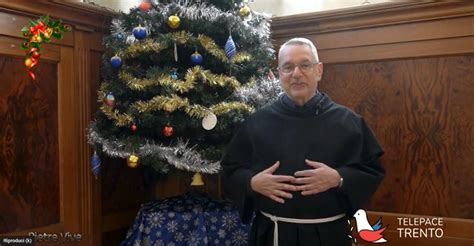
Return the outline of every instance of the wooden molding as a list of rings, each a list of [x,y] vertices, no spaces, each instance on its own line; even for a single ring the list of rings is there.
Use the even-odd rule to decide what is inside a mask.
[[[91,84],[89,80],[90,78],[90,51],[89,32],[76,31],[75,46],[74,66],[77,72],[75,78],[76,83],[75,87],[78,110],[78,130],[81,132],[85,132],[91,120],[91,97],[90,88]],[[84,245],[93,245],[95,240],[94,235],[94,195],[95,187],[101,184],[94,181],[90,168],[90,160],[91,152],[89,144],[88,146],[86,135],[82,134],[79,138],[79,149],[77,150],[79,154],[79,161],[83,164],[79,167],[81,203],[81,231],[86,235]]]
[[[0,1],[0,12],[6,12],[23,15],[27,14],[32,18],[36,18],[47,13],[54,18],[59,18],[66,22],[76,25],[77,24],[91,27],[96,30],[103,30],[113,17],[114,18],[118,13],[111,11],[107,9],[98,7],[93,5],[80,2],[52,0],[53,1],[40,1],[19,0],[15,1]]]
[[[351,47],[334,49],[319,49],[319,58],[327,64],[332,63],[340,63],[364,61],[382,60],[404,58],[416,58],[437,55],[454,55],[472,53],[474,52],[474,36],[467,37],[455,38],[448,39],[428,40],[413,42],[404,42],[389,44],[372,45],[368,46]]]
[[[16,56],[20,56],[24,57],[25,56],[25,52],[24,51],[20,49],[21,43],[24,41],[17,38],[13,38],[0,35],[0,53],[2,54],[6,54]],[[41,59],[44,60],[59,61],[60,57],[60,53],[58,47],[50,44],[43,44],[41,48]]]
[[[431,2],[422,1],[418,2],[412,1],[406,2],[392,2],[348,8],[281,17],[276,17],[272,19],[273,37],[278,38],[298,35],[299,34],[310,34],[339,31],[390,25],[431,20],[474,15],[474,2],[470,1],[461,1]]]
[[[317,46],[320,58],[325,63],[337,63],[393,59],[448,55],[456,55],[474,53],[474,1],[450,1],[448,2],[418,2],[386,3],[299,15],[274,18],[272,26],[274,42],[277,46],[290,38],[299,36],[311,39]]]

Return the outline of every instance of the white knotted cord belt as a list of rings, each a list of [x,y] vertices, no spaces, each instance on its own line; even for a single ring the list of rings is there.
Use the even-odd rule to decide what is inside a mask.
[[[335,221],[341,218],[345,217],[345,214],[340,214],[333,216],[324,218],[312,219],[299,219],[291,218],[279,217],[260,211],[261,213],[272,221],[274,222],[274,237],[273,242],[274,240],[273,246],[278,246],[278,222],[294,223],[299,224],[317,224],[330,222]]]

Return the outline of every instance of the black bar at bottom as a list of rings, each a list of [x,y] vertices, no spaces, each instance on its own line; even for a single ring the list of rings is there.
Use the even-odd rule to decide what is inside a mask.
[[[34,237],[26,236],[0,236],[0,246],[34,246],[35,244],[35,239]]]

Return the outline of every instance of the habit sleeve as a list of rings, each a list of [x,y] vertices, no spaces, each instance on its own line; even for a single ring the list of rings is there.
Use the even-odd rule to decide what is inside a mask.
[[[250,141],[246,123],[244,122],[239,129],[231,141],[221,161],[221,165],[223,169],[222,176],[222,182],[225,195],[232,200],[234,200],[238,204],[242,220],[245,223],[249,223],[252,216],[253,206],[253,199],[256,193],[251,189],[250,182],[251,178],[257,173],[251,170],[252,143]]]
[[[362,136],[360,139],[360,154],[359,161],[337,168],[337,170],[344,180],[341,189],[343,193],[348,201],[348,211],[351,216],[358,208],[366,206],[369,199],[375,191],[385,175],[385,172],[378,159],[384,153],[377,141],[372,131],[368,127],[363,119],[361,119],[361,124],[360,124]]]

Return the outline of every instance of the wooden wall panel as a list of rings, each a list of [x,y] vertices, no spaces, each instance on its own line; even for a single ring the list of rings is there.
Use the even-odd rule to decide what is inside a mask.
[[[42,61],[37,67],[38,83],[32,82],[27,75],[23,63],[23,59],[19,57],[0,55],[0,72],[2,79],[0,87],[0,202],[9,206],[0,206],[0,234],[9,232],[54,224],[60,222],[59,197],[58,123],[57,121],[58,111],[56,64]]]
[[[390,61],[326,65],[320,89],[328,93],[335,100],[344,104],[363,116],[377,135],[385,150],[383,161],[387,174],[372,203],[373,209],[393,212],[474,219],[474,196],[470,196],[468,191],[474,187],[472,159],[474,159],[474,115],[467,108],[474,100],[474,88],[472,83],[474,78],[474,55],[468,56],[439,57]]]

